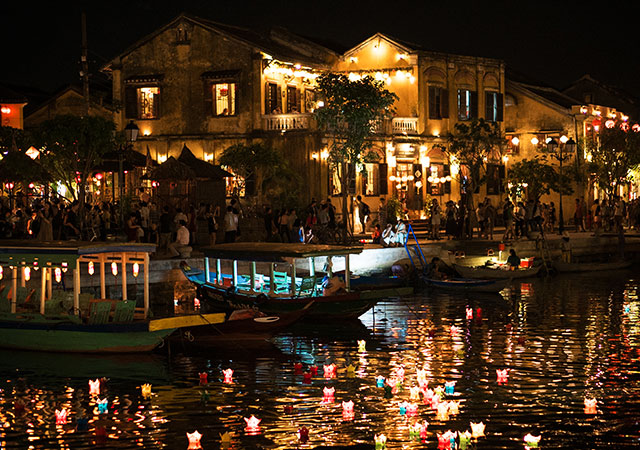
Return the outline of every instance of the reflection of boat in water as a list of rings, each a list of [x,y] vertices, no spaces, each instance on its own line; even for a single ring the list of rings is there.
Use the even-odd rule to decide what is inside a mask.
[[[542,265],[535,266],[530,268],[520,268],[517,270],[507,270],[500,268],[494,268],[482,266],[465,266],[454,264],[453,267],[461,276],[465,278],[489,280],[492,279],[518,279],[536,276],[542,268]]]
[[[127,379],[161,384],[166,383],[169,377],[165,357],[154,354],[112,354],[98,355],[71,353],[59,353],[7,350],[0,350],[0,373],[33,377],[40,377],[44,379],[59,378],[65,378],[92,379],[105,377],[115,379]]]
[[[567,263],[560,261],[553,262],[553,266],[558,272],[563,273],[593,272],[596,272],[625,269],[631,266],[632,262],[630,261],[597,262],[591,263]]]
[[[438,280],[429,278],[424,275],[423,279],[426,285],[431,288],[451,291],[466,292],[475,292],[498,293],[504,289],[512,281],[509,279],[479,279],[457,278]]]

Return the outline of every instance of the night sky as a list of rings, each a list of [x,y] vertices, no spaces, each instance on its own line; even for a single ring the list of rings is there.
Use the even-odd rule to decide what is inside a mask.
[[[453,2],[449,0],[410,2],[388,1],[304,1],[292,2],[277,0],[254,2],[212,0],[144,1],[121,1],[51,2],[42,8],[31,1],[19,0],[15,2],[1,2],[0,17],[3,29],[0,80],[52,91],[79,80],[78,72],[81,47],[80,21],[82,5],[86,4],[89,52],[92,71],[140,38],[167,23],[182,12],[225,23],[250,27],[282,26],[302,35],[334,41],[339,46],[350,48],[378,31],[406,41],[415,42],[435,51],[500,58],[515,69],[559,89],[587,73],[604,83],[620,87],[640,98],[640,59],[638,49],[638,25],[640,6],[635,2],[588,2],[562,1],[549,2],[501,1]],[[625,19],[634,20],[633,25],[625,25]]]

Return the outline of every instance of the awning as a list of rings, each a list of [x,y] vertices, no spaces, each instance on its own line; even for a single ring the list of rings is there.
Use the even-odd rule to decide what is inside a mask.
[[[203,249],[204,255],[208,257],[228,260],[247,261],[276,262],[286,262],[291,259],[328,256],[345,256],[351,254],[360,254],[364,247],[356,246],[316,245],[311,244],[252,242],[246,243],[230,243],[217,245]]]

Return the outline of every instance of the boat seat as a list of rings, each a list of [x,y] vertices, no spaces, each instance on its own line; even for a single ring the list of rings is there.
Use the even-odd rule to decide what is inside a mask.
[[[112,303],[109,301],[98,301],[91,303],[89,314],[88,323],[94,325],[100,324],[104,324],[108,323]]]
[[[133,321],[134,315],[136,308],[136,302],[131,300],[126,300],[124,301],[120,301],[115,304],[115,309],[113,317],[113,322],[122,323],[129,322]]]
[[[273,271],[274,291],[276,292],[285,290],[289,290],[288,280],[288,276],[287,272]]]
[[[309,276],[303,277],[298,290],[297,297],[305,296],[314,296],[317,288],[316,280],[316,276]]]

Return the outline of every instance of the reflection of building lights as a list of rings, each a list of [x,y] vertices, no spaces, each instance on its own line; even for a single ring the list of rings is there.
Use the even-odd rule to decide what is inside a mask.
[[[314,160],[318,160],[319,156],[318,152],[312,152],[311,155],[311,159]]]
[[[323,160],[324,160],[328,159],[329,155],[329,152],[327,148],[323,149],[320,155]]]

